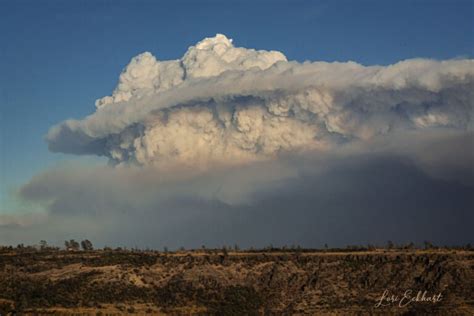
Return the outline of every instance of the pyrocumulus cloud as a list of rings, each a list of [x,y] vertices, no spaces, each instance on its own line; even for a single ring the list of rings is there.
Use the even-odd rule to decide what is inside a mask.
[[[240,164],[245,162],[271,159],[288,152],[329,151],[338,145],[367,140],[403,130],[428,130],[446,128],[464,131],[473,131],[474,60],[457,60],[439,61],[423,59],[405,60],[389,66],[364,66],[354,62],[289,62],[282,53],[275,51],[264,51],[235,47],[226,36],[219,34],[212,38],[207,38],[190,47],[180,60],[159,61],[149,51],[134,57],[121,73],[118,84],[112,94],[96,100],[96,112],[81,120],[68,120],[52,127],[47,136],[50,150],[58,152],[107,156],[113,164],[163,165],[176,164],[205,167],[211,164]]]
[[[65,239],[86,237],[100,244],[201,247],[237,243],[244,246],[299,244],[310,246],[359,244],[390,241],[401,242],[431,240],[440,244],[472,242],[474,192],[473,141],[474,59],[440,61],[424,59],[404,60],[389,66],[366,66],[353,62],[291,62],[280,52],[237,48],[225,35],[217,35],[191,46],[180,60],[160,61],[148,51],[133,58],[120,75],[117,86],[111,94],[97,100],[94,113],[80,120],[67,120],[51,128],[46,137],[50,150],[69,154],[105,156],[111,163],[106,166],[68,164],[47,170],[35,176],[18,190],[19,199],[44,211],[40,214],[24,212],[20,215],[0,216],[0,240],[15,242],[50,238],[59,245]]]

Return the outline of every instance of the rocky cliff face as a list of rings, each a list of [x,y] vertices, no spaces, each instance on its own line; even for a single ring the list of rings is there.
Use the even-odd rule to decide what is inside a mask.
[[[49,311],[114,314],[125,313],[228,315],[291,315],[350,314],[400,315],[405,314],[474,315],[474,252],[446,250],[436,250],[384,251],[378,250],[367,252],[238,252],[226,254],[212,251],[172,253],[98,251],[90,252],[25,252],[5,251],[0,254],[0,311],[2,315],[9,311]]]

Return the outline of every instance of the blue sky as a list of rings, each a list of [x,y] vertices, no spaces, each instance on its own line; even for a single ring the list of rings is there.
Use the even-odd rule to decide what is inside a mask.
[[[63,160],[81,158],[49,153],[43,137],[52,125],[68,118],[78,118],[94,112],[94,100],[110,93],[116,84],[119,73],[132,57],[143,51],[150,51],[159,59],[179,59],[189,46],[206,37],[222,33],[234,39],[235,45],[260,49],[280,50],[291,60],[355,61],[365,64],[389,64],[403,59],[419,57],[441,59],[473,56],[473,1],[259,1],[185,1],[9,1],[1,0],[0,5],[0,139],[1,143],[0,162],[0,212],[12,211],[15,206],[9,195],[10,191],[29,180],[34,175]]]

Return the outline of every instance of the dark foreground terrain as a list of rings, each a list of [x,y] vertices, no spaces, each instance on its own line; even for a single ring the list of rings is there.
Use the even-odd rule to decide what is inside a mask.
[[[474,252],[459,250],[380,250],[343,252],[271,251],[257,252],[197,251],[169,253],[118,251],[23,251],[6,248],[0,251],[0,314],[82,314],[103,315],[126,314],[189,315],[401,315],[474,315]],[[376,306],[385,291],[386,297],[382,306]]]

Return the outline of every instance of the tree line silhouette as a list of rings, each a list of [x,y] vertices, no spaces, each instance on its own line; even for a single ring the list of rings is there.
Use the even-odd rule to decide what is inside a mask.
[[[4,246],[0,245],[0,250],[35,251],[95,251],[136,252],[160,252],[164,253],[179,252],[206,252],[210,253],[217,252],[221,252],[226,255],[230,252],[317,252],[343,252],[366,251],[389,250],[413,250],[446,249],[469,250],[473,250],[471,243],[461,246],[438,246],[429,241],[424,241],[422,245],[417,245],[412,242],[404,244],[397,244],[389,240],[386,244],[381,246],[370,243],[366,245],[348,245],[345,247],[330,247],[325,243],[323,248],[305,248],[299,245],[284,246],[274,246],[271,244],[265,247],[260,248],[254,247],[242,248],[236,244],[229,246],[225,245],[218,248],[210,248],[203,245],[199,248],[191,249],[187,249],[182,246],[175,250],[171,250],[165,245],[161,251],[155,249],[134,247],[130,248],[124,247],[116,247],[114,248],[107,246],[100,248],[94,248],[93,244],[90,240],[86,239],[79,241],[73,239],[64,241],[64,248],[49,245],[47,241],[41,240],[38,245],[25,245],[21,243],[16,246]]]

